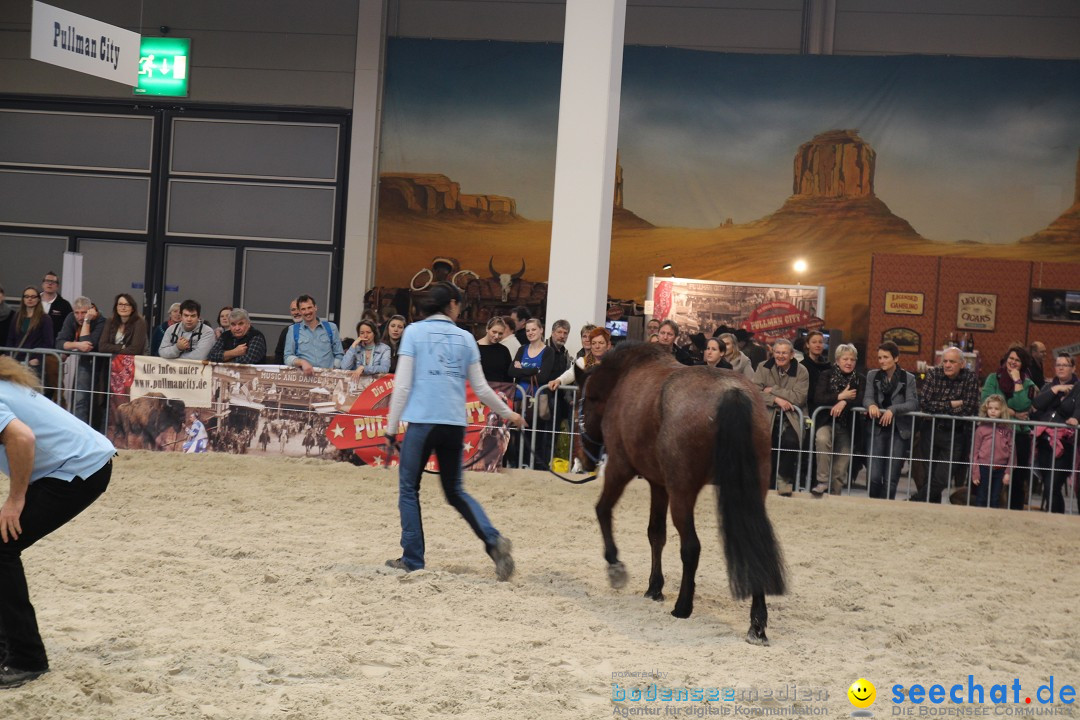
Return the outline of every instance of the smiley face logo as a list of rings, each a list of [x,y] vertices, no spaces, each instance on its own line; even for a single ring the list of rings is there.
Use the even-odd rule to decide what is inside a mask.
[[[848,689],[847,695],[849,700],[854,707],[864,709],[873,704],[876,698],[876,689],[874,685],[864,678],[858,678]]]

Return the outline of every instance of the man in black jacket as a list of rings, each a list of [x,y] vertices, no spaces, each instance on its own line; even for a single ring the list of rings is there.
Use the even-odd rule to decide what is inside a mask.
[[[40,302],[44,312],[49,315],[54,329],[62,328],[64,321],[72,312],[72,305],[59,294],[60,285],[58,275],[52,271],[48,271],[43,277],[42,281]]]

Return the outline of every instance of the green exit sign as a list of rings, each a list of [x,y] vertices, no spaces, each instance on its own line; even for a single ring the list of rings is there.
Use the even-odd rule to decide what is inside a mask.
[[[138,83],[133,92],[137,95],[187,97],[190,72],[190,39],[184,38],[154,37],[143,37],[141,41],[138,78]]]

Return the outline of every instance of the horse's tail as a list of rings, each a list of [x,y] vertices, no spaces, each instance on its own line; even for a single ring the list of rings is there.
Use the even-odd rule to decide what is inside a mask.
[[[714,475],[730,589],[736,600],[758,593],[779,595],[786,592],[783,561],[771,524],[766,514],[760,478],[760,462],[767,461],[757,456],[754,434],[755,409],[751,399],[743,390],[732,388],[723,393],[717,413],[717,440],[715,444]]]

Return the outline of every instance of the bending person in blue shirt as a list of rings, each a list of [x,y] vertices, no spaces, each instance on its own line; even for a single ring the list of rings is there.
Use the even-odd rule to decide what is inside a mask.
[[[390,452],[400,451],[399,476],[399,509],[402,527],[401,542],[403,556],[387,561],[389,567],[411,571],[424,568],[425,547],[419,500],[419,488],[424,466],[433,451],[438,461],[445,498],[466,520],[495,563],[497,580],[508,581],[514,570],[510,541],[501,535],[491,523],[480,504],[464,491],[462,483],[462,453],[467,422],[465,409],[466,379],[470,383],[478,398],[505,420],[519,428],[526,424],[522,416],[510,409],[489,386],[483,375],[478,348],[472,335],[455,324],[461,308],[461,290],[447,281],[432,284],[419,304],[427,319],[408,326],[401,340],[398,365],[385,434]],[[403,444],[398,445],[397,435],[399,420],[408,423]]]
[[[11,358],[1,357],[0,366],[0,471],[10,478],[9,493],[0,510],[0,652],[6,645],[6,655],[0,657],[0,689],[19,686],[48,671],[48,660],[29,595],[21,558],[22,551],[71,520],[101,495],[109,484],[115,449],[105,437],[40,394],[36,388],[36,378]]]

